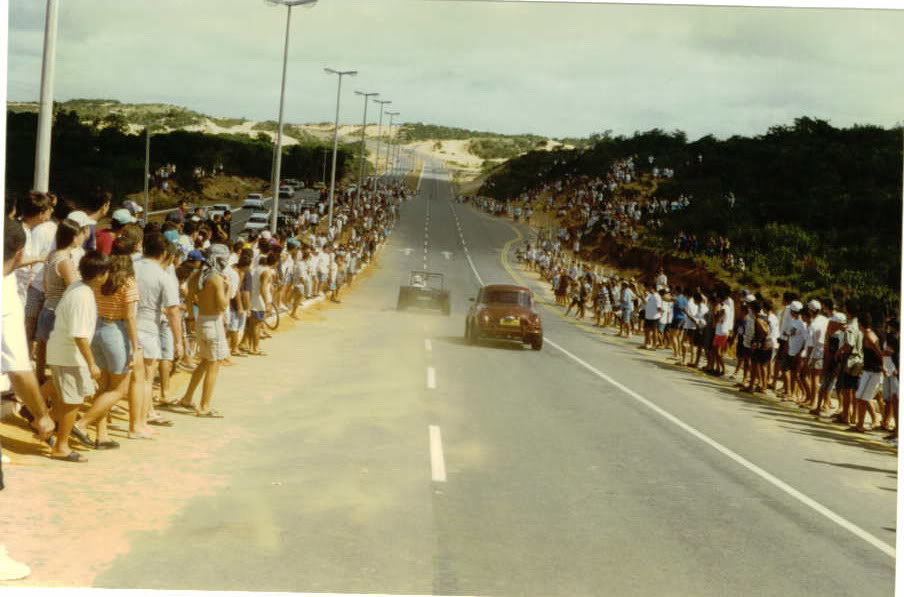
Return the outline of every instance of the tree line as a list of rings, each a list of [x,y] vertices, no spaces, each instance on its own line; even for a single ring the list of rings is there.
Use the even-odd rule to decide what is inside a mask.
[[[841,289],[897,311],[901,269],[902,129],[865,125],[837,128],[822,120],[802,116],[791,125],[771,127],[765,134],[749,137],[736,135],[721,141],[710,134],[690,143],[682,131],[667,132],[657,129],[627,136],[597,135],[586,149],[531,152],[507,163],[488,176],[479,193],[501,200],[510,200],[553,180],[606,175],[614,161],[633,155],[636,169],[648,175],[654,166],[674,168],[674,178],[657,182],[653,197],[670,200],[683,194],[694,198],[688,209],[664,217],[662,229],[647,231],[643,243],[667,250],[678,232],[696,235],[702,242],[711,235],[728,237],[734,250],[743,256],[750,269],[808,293]],[[726,199],[731,192],[736,200],[733,208]]]
[[[50,190],[76,202],[101,190],[112,194],[114,204],[144,188],[145,134],[129,134],[122,123],[106,123],[101,127],[84,122],[75,111],[57,111],[54,116],[51,151]],[[270,180],[274,147],[267,135],[216,135],[180,130],[152,133],[150,159],[151,172],[166,164],[176,164],[175,183],[189,192],[200,192],[200,182],[193,174],[198,166],[208,172],[222,164],[224,174]],[[8,196],[15,197],[30,191],[33,179],[37,123],[37,113],[7,111],[6,174],[5,188]],[[321,179],[325,145],[314,142],[283,147],[281,171],[284,177],[293,177],[312,183]],[[337,180],[341,180],[347,170],[357,171],[359,145],[343,143],[337,153]]]

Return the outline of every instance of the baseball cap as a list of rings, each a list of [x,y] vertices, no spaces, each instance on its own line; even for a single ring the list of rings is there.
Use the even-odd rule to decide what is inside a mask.
[[[798,301],[794,300],[790,305],[790,310],[793,312],[799,312],[803,309],[803,305]]]
[[[743,300],[748,303],[753,303],[756,299],[756,298],[754,294],[749,293],[745,295]]]
[[[807,305],[809,309],[815,312],[818,312],[821,308],[821,304],[818,300],[812,299],[814,300],[809,301]]]
[[[260,233],[260,237],[268,241],[271,237],[271,233],[269,230],[265,229]]]
[[[845,314],[840,312],[837,312],[832,315],[831,321],[842,324],[847,324],[847,318]]]
[[[78,210],[70,213],[67,218],[74,221],[81,227],[91,226],[96,224],[96,221],[87,216],[87,214],[83,211]]]
[[[179,239],[179,235],[177,230],[173,229],[169,229],[163,233],[164,237],[169,241],[173,243],[178,243]]]
[[[187,256],[187,260],[192,261],[204,261],[204,257],[202,252],[198,250],[191,250]]]
[[[293,247],[299,247],[301,244],[299,240],[295,238],[289,238],[287,241],[288,246]]]
[[[176,223],[183,223],[183,218],[177,209],[176,211],[171,212],[167,214],[165,220]]]
[[[111,216],[112,220],[124,225],[136,222],[136,220],[132,214],[129,210],[124,208],[121,208],[114,211]]]

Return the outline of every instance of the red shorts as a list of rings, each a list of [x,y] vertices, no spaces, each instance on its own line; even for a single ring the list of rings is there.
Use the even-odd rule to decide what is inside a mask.
[[[713,348],[722,348],[726,347],[727,343],[727,336],[715,335],[713,339]]]

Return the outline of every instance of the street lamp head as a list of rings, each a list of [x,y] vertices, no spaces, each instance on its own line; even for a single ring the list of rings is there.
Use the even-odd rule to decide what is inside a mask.
[[[357,75],[357,71],[339,71],[329,68],[324,68],[324,71],[329,74],[335,74],[341,76],[346,76],[344,75],[353,76]]]
[[[366,97],[364,98],[377,96],[381,95],[378,92],[368,93],[359,90],[355,90],[355,94],[362,96]]]
[[[390,100],[378,100],[374,99],[376,100],[371,100],[382,105],[390,104],[393,102]]]
[[[279,6],[285,6],[292,7],[296,6],[305,5],[313,6],[319,0],[266,0],[269,4]]]

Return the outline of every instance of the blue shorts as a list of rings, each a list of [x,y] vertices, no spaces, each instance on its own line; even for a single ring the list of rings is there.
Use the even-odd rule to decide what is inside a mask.
[[[257,321],[264,321],[265,317],[265,312],[263,311],[256,311],[252,310],[251,313],[252,318]]]
[[[247,314],[243,312],[240,316],[235,310],[229,309],[226,316],[226,328],[227,332],[240,333],[244,330]]]
[[[662,334],[665,330],[668,324],[665,323],[660,321],[658,324],[658,331]]]
[[[623,308],[621,312],[621,319],[623,323],[628,324],[631,322],[632,317],[633,313],[631,310],[627,310]]]
[[[37,322],[35,333],[35,339],[47,342],[55,324],[55,311],[48,310],[46,307],[41,309]]]
[[[112,374],[120,375],[130,371],[129,363],[131,356],[131,348],[126,325],[124,320],[112,320],[98,319],[96,330],[91,345],[92,352],[97,365],[100,369]]]

